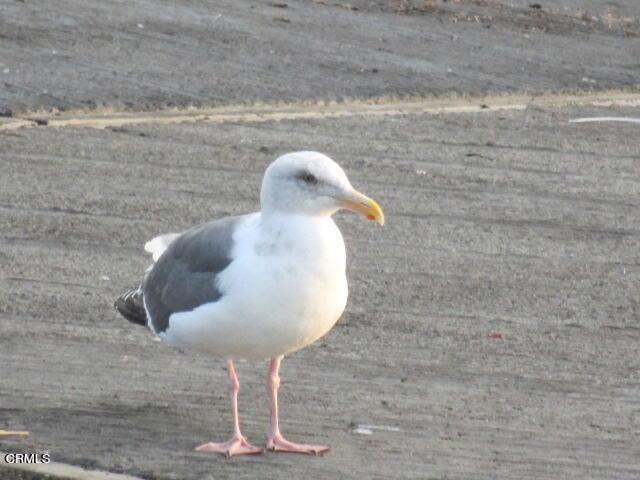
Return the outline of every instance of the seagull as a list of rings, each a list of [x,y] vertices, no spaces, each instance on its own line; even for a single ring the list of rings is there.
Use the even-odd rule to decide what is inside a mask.
[[[241,434],[237,403],[239,384],[233,361],[238,358],[260,360],[269,359],[267,386],[270,405],[270,427],[267,434],[266,450],[320,455],[330,449],[326,446],[294,443],[284,438],[280,432],[278,414],[279,367],[284,356],[308,346],[329,332],[341,316],[346,306],[348,291],[343,237],[331,216],[340,209],[349,209],[383,226],[384,214],[378,203],[354,189],[342,168],[330,158],[318,152],[302,151],[279,156],[266,170],[261,187],[259,212],[215,220],[190,228],[184,232],[161,235],[146,243],[145,250],[151,254],[154,262],[147,270],[140,287],[128,291],[116,300],[115,307],[128,321],[146,326],[160,339],[173,347],[201,352],[227,360],[233,418],[233,434],[230,440],[220,443],[208,442],[196,447],[196,451],[219,453],[228,456],[260,453],[264,450],[253,445]]]

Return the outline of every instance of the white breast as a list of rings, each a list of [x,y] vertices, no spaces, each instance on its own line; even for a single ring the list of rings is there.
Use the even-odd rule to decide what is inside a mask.
[[[257,215],[239,227],[234,237],[236,244],[231,265],[219,275],[218,287],[224,295],[218,302],[201,306],[190,312],[177,313],[171,316],[168,330],[161,336],[169,343],[197,348],[216,355],[250,358],[267,358],[292,352],[308,345],[327,333],[337,321],[345,308],[348,294],[345,266],[345,247],[340,231],[330,217],[314,218],[303,216],[283,215],[266,220]]]

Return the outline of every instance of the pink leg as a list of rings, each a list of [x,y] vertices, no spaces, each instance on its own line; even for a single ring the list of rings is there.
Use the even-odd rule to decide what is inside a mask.
[[[271,451],[313,454],[317,455],[325,452],[329,450],[328,446],[317,445],[297,444],[284,439],[279,429],[277,395],[280,382],[279,371],[280,363],[283,357],[281,356],[272,359],[270,363],[267,386],[270,402],[270,413],[271,423],[267,438],[266,448]]]
[[[209,442],[196,447],[195,451],[204,452],[220,453],[229,457],[234,455],[253,454],[257,454],[262,453],[262,449],[251,445],[241,433],[239,425],[239,420],[237,399],[239,388],[239,382],[231,358],[228,358],[228,370],[230,382],[230,388],[234,421],[234,432],[232,437],[228,442],[219,443]]]

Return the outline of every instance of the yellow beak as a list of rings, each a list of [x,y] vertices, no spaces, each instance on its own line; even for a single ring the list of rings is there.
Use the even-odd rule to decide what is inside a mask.
[[[378,203],[372,199],[353,189],[347,196],[342,198],[341,203],[343,207],[360,214],[370,221],[377,221],[380,225],[384,225],[385,220],[383,211]]]

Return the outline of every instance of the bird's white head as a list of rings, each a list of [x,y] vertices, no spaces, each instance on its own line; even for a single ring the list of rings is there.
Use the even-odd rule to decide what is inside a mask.
[[[275,211],[316,216],[328,216],[343,208],[349,209],[383,225],[384,221],[383,211],[375,201],[355,190],[351,185],[343,169],[332,159],[318,152],[302,151],[285,154],[277,159],[267,168],[263,180],[261,192],[261,205],[263,212]]]

